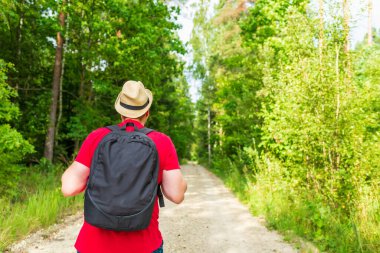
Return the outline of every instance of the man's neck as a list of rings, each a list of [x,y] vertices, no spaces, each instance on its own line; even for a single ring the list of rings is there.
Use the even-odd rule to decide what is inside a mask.
[[[138,119],[134,118],[124,118],[123,116],[122,121],[123,122],[127,120],[131,120],[139,122],[140,124],[144,126],[145,124],[146,123]]]

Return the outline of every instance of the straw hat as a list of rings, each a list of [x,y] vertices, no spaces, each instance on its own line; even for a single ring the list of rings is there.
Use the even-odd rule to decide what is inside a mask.
[[[150,108],[152,104],[153,100],[153,96],[150,90],[146,89],[145,88],[142,82],[138,81],[127,81],[123,86],[122,90],[119,94],[115,102],[115,108],[118,113],[126,117],[131,118],[137,118],[141,116],[147,112]]]

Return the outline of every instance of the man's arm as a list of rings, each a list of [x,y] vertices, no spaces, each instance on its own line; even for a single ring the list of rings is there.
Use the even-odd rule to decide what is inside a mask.
[[[166,198],[173,202],[177,204],[181,203],[184,199],[184,195],[187,189],[187,184],[183,177],[181,172],[179,168],[174,170],[164,170],[163,173],[162,186],[162,190]]]
[[[61,180],[62,184],[61,190],[64,196],[66,197],[70,196],[74,196],[82,192],[86,187],[87,181],[90,171],[90,169],[86,166],[78,162],[74,161],[70,167],[66,170],[62,176]]]

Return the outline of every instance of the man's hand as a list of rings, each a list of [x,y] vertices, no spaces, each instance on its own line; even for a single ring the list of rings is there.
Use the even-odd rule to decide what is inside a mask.
[[[82,192],[86,187],[88,176],[89,178],[90,169],[86,166],[78,162],[74,161],[72,165],[66,170],[62,176],[61,180],[62,184],[61,190],[64,196],[66,197],[70,196],[74,196]]]

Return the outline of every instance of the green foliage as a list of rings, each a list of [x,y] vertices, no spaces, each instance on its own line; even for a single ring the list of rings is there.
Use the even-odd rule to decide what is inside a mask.
[[[169,8],[163,2],[147,1],[140,2],[100,1],[94,2],[92,5],[79,1],[69,4],[67,10],[69,14],[68,36],[69,40],[66,56],[65,82],[67,87],[72,87],[74,94],[66,99],[68,118],[63,120],[68,123],[61,129],[67,133],[61,136],[62,141],[76,141],[76,148],[78,142],[84,139],[88,133],[96,128],[116,123],[121,119],[114,109],[114,102],[121,87],[126,80],[140,80],[154,93],[154,101],[151,111],[151,117],[148,122],[149,126],[170,135],[179,149],[179,156],[187,157],[190,144],[192,110],[188,92],[188,85],[182,77],[182,63],[176,55],[184,53],[184,49],[175,32],[179,26],[171,20],[177,15],[179,10],[175,8]]]
[[[323,192],[326,201],[336,208],[343,206],[348,207],[353,197],[354,185],[358,181],[353,176],[355,164],[360,163],[360,157],[364,150],[362,143],[366,122],[360,115],[362,110],[357,105],[364,106],[360,92],[341,69],[347,69],[341,59],[344,56],[333,48],[339,48],[340,44],[327,45],[323,56],[323,65],[321,64],[317,48],[314,47],[312,41],[314,37],[313,24],[301,16],[294,15],[289,18],[288,27],[283,29],[280,34],[288,48],[287,57],[290,62],[283,65],[273,74],[269,72],[265,74],[270,76],[264,82],[264,87],[262,91],[276,99],[266,107],[263,113],[264,122],[263,133],[265,140],[262,144],[280,159],[289,170],[290,176],[299,178],[307,184],[318,185],[318,190]],[[298,39],[293,35],[295,29],[299,35]],[[279,79],[269,79],[274,75]],[[339,64],[334,68],[324,66],[333,66]],[[307,178],[311,179],[308,183]]]
[[[48,9],[54,13],[56,6],[56,2],[48,0],[38,0],[33,2],[25,1],[0,1],[1,10],[0,19],[0,57],[15,66],[9,70],[7,84],[14,89],[19,95],[12,100],[18,105],[20,114],[23,121],[14,122],[14,127],[31,143],[35,146],[37,152],[42,150],[37,141],[43,139],[47,126],[47,114],[50,101],[46,96],[50,87],[54,60],[54,48],[51,42],[55,36],[56,18],[52,15],[48,15]]]
[[[66,137],[72,140],[77,140],[79,141],[85,139],[88,134],[93,130],[104,125],[110,124],[111,121],[110,118],[105,115],[99,114],[100,109],[96,105],[92,107],[91,103],[82,103],[77,106],[75,110],[77,113],[76,115],[71,117],[69,122],[67,126],[69,130],[69,132]]]
[[[26,1],[18,2],[0,1],[2,11],[0,15],[0,57],[13,64],[14,68],[9,73],[8,85],[16,90],[20,96],[12,98],[21,110],[12,114],[19,113],[23,121],[15,121],[14,126],[38,151],[28,157],[29,162],[39,160],[44,150],[43,140],[46,134],[48,124],[51,87],[55,53],[55,38],[57,32],[62,32],[65,39],[64,50],[64,67],[61,102],[59,102],[55,159],[68,161],[73,155],[86,135],[96,128],[115,123],[120,119],[113,106],[116,96],[124,82],[128,80],[140,80],[153,91],[155,103],[151,115],[156,115],[150,123],[152,127],[162,131],[170,129],[177,129],[169,133],[184,152],[178,152],[187,156],[186,151],[191,144],[185,141],[190,139],[191,119],[193,114],[188,93],[188,85],[182,78],[183,63],[178,56],[185,51],[175,31],[180,27],[175,21],[179,12],[178,8],[168,6],[162,1],[67,1],[65,6],[58,5],[56,1],[40,0],[31,2]],[[59,25],[56,14],[61,11],[65,14],[65,26],[63,30]],[[177,114],[176,110],[178,105],[182,112]]]
[[[8,69],[12,67],[12,65],[10,64],[5,64],[3,60],[0,59],[0,102],[2,102],[2,106],[0,110],[0,121],[3,122],[8,122],[15,118],[19,115],[19,110],[17,106],[16,106],[11,102],[11,98],[16,97],[17,93],[7,85],[6,81],[7,79],[6,73]]]
[[[19,169],[20,168],[14,164],[21,161],[24,155],[33,152],[33,147],[26,141],[22,138],[21,134],[7,125],[0,125],[0,182],[2,182],[0,186],[0,196],[7,196],[12,197],[17,191],[17,182],[20,176],[24,171]]]
[[[327,18],[325,24],[321,27],[316,11],[308,6],[309,1],[287,1],[259,0],[247,9],[242,8],[239,1],[222,2],[213,18],[197,23],[196,32],[193,42],[199,65],[194,68],[203,83],[198,109],[197,151],[200,160],[205,160],[208,152],[207,140],[211,147],[212,167],[257,213],[265,215],[272,226],[285,231],[292,229],[296,234],[315,242],[323,251],[336,252],[377,252],[379,237],[379,198],[370,192],[379,192],[380,172],[379,133],[380,120],[379,99],[379,44],[372,47],[361,46],[355,51],[346,52],[343,18],[339,17]],[[338,13],[338,4],[325,2],[329,11]],[[207,108],[211,109],[211,125],[207,127]]]
[[[167,85],[160,90],[164,93],[155,95],[158,100],[153,106],[151,115],[147,122],[148,126],[163,132],[169,135],[175,145],[179,159],[190,159],[191,153],[191,146],[194,141],[193,132],[194,110],[188,90],[188,85],[185,79],[183,77]]]
[[[18,94],[11,88],[6,83],[7,78],[6,73],[7,69],[10,65],[6,65],[0,58],[0,104],[2,104],[0,111],[0,183],[0,196],[5,195],[12,196],[15,192],[18,178],[21,172],[14,164],[21,161],[25,155],[33,152],[33,146],[28,143],[19,132],[10,126],[8,122],[10,122],[17,118],[19,112],[18,107],[10,100]]]

